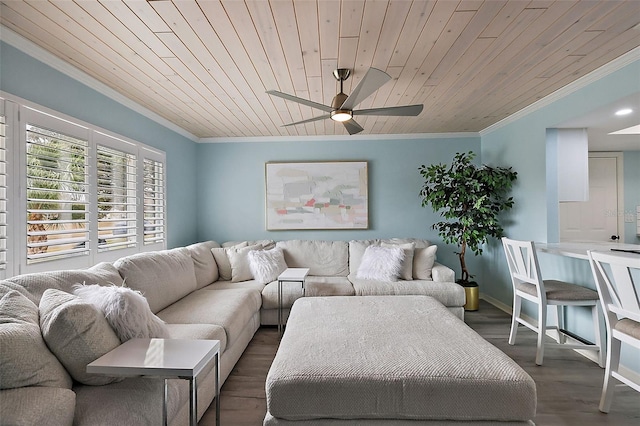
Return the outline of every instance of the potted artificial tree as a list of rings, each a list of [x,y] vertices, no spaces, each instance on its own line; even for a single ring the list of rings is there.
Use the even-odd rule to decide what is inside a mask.
[[[459,258],[461,270],[461,278],[456,281],[465,288],[467,299],[464,310],[478,310],[478,285],[470,274],[465,261],[465,254],[468,248],[476,255],[482,254],[482,247],[490,237],[501,238],[504,231],[498,220],[499,212],[513,207],[513,198],[507,196],[518,174],[510,168],[485,166],[478,166],[472,163],[475,156],[473,152],[456,154],[451,165],[447,167],[445,164],[423,165],[418,169],[425,181],[420,192],[423,207],[429,205],[446,220],[432,225],[433,229],[437,230],[445,243],[457,245],[460,249],[456,253]]]

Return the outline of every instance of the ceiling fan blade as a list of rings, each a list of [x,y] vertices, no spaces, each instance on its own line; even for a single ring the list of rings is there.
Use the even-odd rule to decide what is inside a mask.
[[[355,120],[351,119],[346,121],[342,122],[344,126],[350,135],[356,134],[364,130]]]
[[[325,115],[319,116],[304,120],[286,124],[282,126],[284,127],[290,126],[294,125],[307,123],[321,120],[330,118],[331,116],[329,114]]]
[[[310,107],[322,110],[326,112],[332,112],[332,107],[328,106],[315,102],[284,93],[274,90],[270,90],[265,93],[275,96],[288,100],[302,104]]]
[[[374,108],[370,109],[356,110],[352,111],[353,115],[366,115],[389,116],[417,116],[422,112],[423,108],[423,104],[416,104],[418,105],[413,105],[390,107]]]
[[[340,107],[342,109],[352,110],[357,105],[371,95],[383,85],[391,79],[391,76],[381,70],[371,67],[367,72],[357,86]]]

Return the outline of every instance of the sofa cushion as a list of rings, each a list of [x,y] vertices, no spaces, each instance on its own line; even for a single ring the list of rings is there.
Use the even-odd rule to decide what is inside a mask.
[[[216,241],[207,241],[205,242],[196,243],[186,247],[190,254],[194,263],[194,270],[196,278],[196,288],[198,289],[206,286],[218,280],[219,276],[218,267],[211,251],[212,248],[221,247]]]
[[[164,322],[152,313],[146,299],[140,292],[121,286],[78,285],[74,290],[75,294],[98,308],[122,343],[133,338],[167,338],[168,334]]]
[[[227,345],[231,346],[240,335],[243,329],[260,309],[262,300],[259,292],[254,290],[242,289],[214,290],[201,289],[197,290],[158,313],[161,319],[170,324],[216,324],[225,328],[227,339]]]
[[[195,290],[197,286],[194,265],[189,250],[185,248],[180,248],[169,250],[136,254],[119,259],[114,264],[125,281],[125,285],[130,288],[141,292],[147,300],[151,309],[155,313]]]
[[[232,272],[231,265],[225,248],[230,248],[239,249],[247,246],[247,242],[241,242],[236,245],[230,247],[212,248],[211,251],[217,265],[219,274],[219,279],[223,281],[231,281],[232,277]]]
[[[305,289],[304,293],[305,297],[330,296],[351,296],[355,294],[352,284],[346,277],[328,277],[308,276],[305,281]],[[276,281],[266,285],[262,291],[262,309],[278,309],[278,283]],[[292,306],[294,302],[302,296],[302,288],[300,283],[290,282],[283,282],[283,308],[288,308]]]
[[[437,245],[433,245],[425,248],[417,248],[414,250],[413,265],[413,276],[415,279],[428,280],[432,280],[432,271],[436,258]]]
[[[348,260],[349,261],[348,243],[344,241],[326,241],[304,240],[288,240],[277,242],[276,246],[283,249],[286,264],[291,268],[310,268],[309,275],[320,276],[341,276],[346,277],[349,272]]]
[[[265,284],[269,283],[277,279],[279,275],[287,269],[287,265],[284,259],[284,255],[282,250],[280,247],[276,247],[270,250],[250,250],[247,255],[250,269],[252,274],[256,281]]]
[[[354,277],[350,278],[357,296],[396,295],[424,295],[433,297],[445,306],[449,307],[464,306],[466,298],[464,288],[457,284],[452,282],[438,282],[430,280],[419,280],[390,282],[371,280],[365,280]]]
[[[0,298],[0,389],[8,389],[29,386],[41,386],[65,388],[70,389],[72,382],[70,377],[60,362],[49,349],[44,342],[40,329],[38,307],[24,295],[17,291],[10,290]]]
[[[398,246],[392,247],[370,246],[366,248],[357,273],[357,278],[364,279],[386,281],[397,281],[401,272],[405,254],[403,249]]]
[[[26,288],[14,282],[6,280],[0,280],[0,298],[6,294],[11,291],[16,291],[20,293],[26,297],[36,304],[38,299],[31,294]]]
[[[264,249],[269,250],[275,247],[275,240],[265,239],[263,240],[259,240],[237,241],[228,241],[223,243],[222,246],[223,248],[238,247],[244,247],[248,246],[259,245],[263,247]]]
[[[222,326],[211,324],[167,324],[168,338],[173,339],[187,339],[220,340],[220,351],[221,355],[225,351],[227,344],[226,332]]]
[[[33,386],[0,391],[0,423],[4,425],[19,426],[45,425],[50,426],[69,426],[73,424],[76,396],[72,389]]]
[[[63,270],[20,275],[7,279],[24,287],[35,297],[31,300],[37,305],[45,290],[51,288],[55,288],[69,293],[73,292],[73,286],[77,284],[121,285],[123,279],[117,269],[110,263],[102,262],[88,269],[68,270]]]
[[[112,377],[86,373],[86,366],[101,356],[118,347],[121,343],[102,313],[93,305],[74,295],[55,289],[49,289],[44,292],[39,305],[41,330],[45,341],[50,349],[75,380],[81,383],[89,385],[104,385],[123,379]]]

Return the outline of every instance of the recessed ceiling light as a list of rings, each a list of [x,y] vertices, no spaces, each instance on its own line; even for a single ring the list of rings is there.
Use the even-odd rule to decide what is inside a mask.
[[[626,109],[622,109],[615,112],[615,115],[620,116],[628,115],[629,114],[633,112],[633,110],[628,108],[624,108]]]

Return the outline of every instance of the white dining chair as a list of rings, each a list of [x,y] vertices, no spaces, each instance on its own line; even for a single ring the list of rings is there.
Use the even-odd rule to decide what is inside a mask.
[[[603,333],[599,312],[598,293],[586,287],[562,281],[542,279],[534,242],[513,240],[505,237],[502,240],[512,283],[514,296],[511,329],[509,339],[509,344],[514,346],[519,323],[538,333],[537,340],[536,365],[542,365],[543,361],[545,346],[553,346],[558,348],[592,350],[597,352],[599,366],[604,368],[604,357],[601,337]],[[567,343],[566,334],[564,330],[564,306],[589,306],[591,310],[595,332],[595,343]],[[537,326],[521,316],[522,299],[537,304]],[[557,329],[557,342],[544,341],[547,329]],[[547,326],[547,306],[555,306],[551,311],[556,321],[556,326]]]
[[[640,383],[633,381],[631,377],[624,376],[619,369],[621,344],[624,343],[640,349],[640,301],[639,297],[640,285],[640,255],[631,253],[589,251],[589,258],[591,267],[599,294],[604,314],[607,334],[607,354],[603,388],[599,407],[600,411],[605,413],[609,412],[612,403],[614,386],[613,378],[640,392]]]

